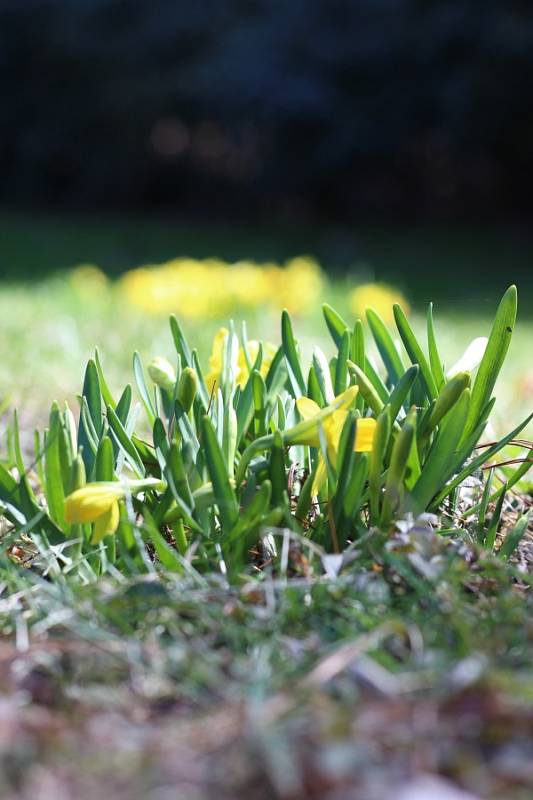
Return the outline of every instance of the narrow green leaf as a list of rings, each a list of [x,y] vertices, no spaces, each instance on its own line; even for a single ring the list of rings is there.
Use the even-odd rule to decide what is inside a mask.
[[[49,514],[52,520],[61,528],[65,527],[64,512],[64,492],[59,453],[59,440],[61,423],[59,408],[55,402],[50,413],[49,429],[45,437],[45,461],[44,465],[45,481],[45,493]]]
[[[98,348],[95,348],[95,364],[97,372],[101,394],[105,405],[115,408],[115,403],[111,392],[105,379],[100,359]]]
[[[146,384],[141,360],[138,352],[136,351],[133,357],[133,366],[135,381],[144,406],[148,415],[149,425],[152,426],[157,415],[155,410]]]
[[[341,343],[342,338],[345,332],[349,331],[349,327],[342,317],[329,304],[324,303],[322,307],[324,318],[329,331],[337,348],[339,348]]]
[[[400,305],[394,303],[393,310],[397,328],[406,350],[413,364],[418,364],[420,368],[420,376],[427,396],[430,401],[437,396],[437,387],[431,370],[427,360],[418,342],[403,310]]]
[[[366,309],[366,315],[369,326],[377,347],[386,369],[391,383],[395,385],[404,373],[405,369],[392,337],[387,327],[377,312],[371,308]]]
[[[380,414],[384,407],[384,402],[383,402],[371,381],[359,366],[348,360],[348,367],[350,372],[356,380],[360,392],[367,404],[376,416]]]
[[[530,510],[519,519],[512,530],[507,535],[503,543],[498,552],[498,555],[504,559],[508,559],[513,553],[515,551],[527,530],[531,513],[531,510]]]
[[[388,528],[395,512],[400,508],[403,497],[403,479],[407,466],[413,440],[415,436],[415,427],[416,409],[412,408],[407,416],[400,431],[396,437],[392,450],[390,463],[385,482],[385,489],[380,520],[380,526],[384,529]]]
[[[461,396],[453,408],[446,416],[428,455],[423,465],[422,473],[412,491],[412,500],[416,511],[422,511],[426,509],[434,497],[453,471],[456,463],[461,438],[469,408],[470,400],[470,389],[464,389]]]
[[[324,397],[326,404],[328,405],[334,401],[335,397],[331,376],[330,367],[324,354],[319,347],[314,347],[312,360],[318,382],[320,386],[321,392]]]
[[[478,370],[472,391],[472,400],[469,414],[466,424],[464,438],[476,427],[480,413],[490,399],[498,376],[505,359],[511,340],[516,320],[517,306],[517,293],[516,286],[512,285],[506,291],[499,305],[489,337],[485,352]]]
[[[364,368],[364,372],[382,401],[384,403],[388,402],[389,398],[389,392],[382,380],[369,359],[370,358],[365,358]]]
[[[380,515],[380,505],[382,482],[383,484],[382,472],[383,462],[388,445],[391,431],[391,413],[386,406],[378,417],[369,464],[369,489],[370,511],[370,519],[372,525],[377,525]]]
[[[107,417],[112,435],[121,449],[124,453],[128,461],[133,469],[140,478],[145,477],[145,469],[141,458],[133,442],[128,435],[125,429],[113,408],[107,407]]]
[[[204,416],[202,420],[202,443],[205,453],[207,467],[214,489],[223,533],[228,534],[234,526],[239,514],[239,506],[234,492],[230,484],[222,452],[217,440],[214,428],[208,417]]]
[[[314,364],[311,364],[309,371],[306,395],[317,404],[321,408],[325,406],[326,402],[321,389]]]
[[[115,472],[115,459],[112,441],[109,436],[105,435],[100,441],[96,456],[95,469],[95,477],[96,481],[113,481],[116,479]]]
[[[434,328],[433,315],[433,304],[429,303],[427,315],[427,327],[428,349],[431,369],[437,389],[440,392],[446,381],[442,362],[438,350]]]
[[[282,343],[287,365],[289,380],[293,395],[296,399],[305,393],[306,388],[299,357],[296,346],[293,333],[292,324],[288,313],[285,309],[282,314]]]
[[[184,334],[175,315],[171,314],[169,322],[174,343],[177,352],[181,359],[182,366],[194,366],[192,362],[191,352]]]
[[[347,362],[350,356],[350,351],[351,339],[349,331],[345,331],[341,339],[335,369],[335,374],[334,393],[336,397],[346,390],[347,386],[348,376]]]
[[[493,551],[498,529],[500,524],[504,501],[506,492],[508,487],[504,484],[502,493],[498,499],[487,533],[485,540],[485,546],[489,549]]]
[[[254,409],[254,429],[255,437],[264,436],[266,433],[266,417],[267,413],[266,404],[266,400],[267,392],[265,383],[261,375],[257,370],[253,370],[251,377],[252,388]]]
[[[127,384],[123,391],[119,400],[115,408],[116,413],[123,426],[126,427],[127,422],[131,406],[132,398],[132,388],[130,384]]]
[[[404,373],[401,377],[391,393],[389,400],[390,417],[393,424],[396,419],[400,410],[404,404],[408,402],[409,394],[418,375],[419,369],[418,365],[411,365]]]
[[[283,505],[287,494],[287,478],[285,466],[285,454],[282,436],[277,430],[273,436],[273,445],[271,451],[269,465],[270,478],[272,487],[272,502],[274,506],[279,506]]]

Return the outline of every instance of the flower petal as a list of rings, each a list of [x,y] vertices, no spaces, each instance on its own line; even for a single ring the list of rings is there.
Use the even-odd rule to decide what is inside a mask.
[[[115,533],[118,527],[120,516],[118,502],[114,502],[107,511],[96,520],[91,540],[91,544],[97,544],[107,535]]]
[[[311,399],[302,395],[301,397],[297,399],[296,404],[299,412],[303,419],[304,420],[308,420],[318,414],[321,410],[317,403]]]
[[[108,511],[112,504],[124,496],[124,489],[117,484],[108,482],[97,482],[80,488],[65,498],[65,519],[68,524],[94,522],[103,514]]]
[[[327,468],[326,463],[322,455],[320,455],[317,467],[313,481],[311,492],[312,496],[316,496],[326,481],[327,479]]]
[[[358,452],[371,452],[376,428],[376,420],[372,418],[363,418],[357,420],[356,435],[354,450]]]

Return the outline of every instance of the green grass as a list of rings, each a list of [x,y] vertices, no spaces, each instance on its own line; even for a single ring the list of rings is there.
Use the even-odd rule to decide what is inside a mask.
[[[277,548],[257,546],[239,575],[226,574],[216,542],[224,544],[225,517],[214,507],[205,523],[214,526],[190,561],[170,562],[179,572],[165,570],[147,541],[144,562],[116,560],[108,538],[109,558],[86,547],[81,569],[64,541],[49,547],[45,539],[0,522],[0,683],[3,713],[11,725],[11,735],[0,739],[0,794],[20,800],[41,791],[80,798],[107,796],[110,800],[182,797],[194,800],[241,797],[303,800],[349,796],[359,800],[385,799],[428,774],[488,800],[527,800],[533,788],[530,766],[533,735],[532,533],[526,529],[519,548],[507,562],[485,546],[499,509],[482,501],[482,513],[464,521],[443,512],[435,529],[401,515],[400,526],[360,534],[338,564],[312,530],[304,539],[285,517],[276,534]],[[97,344],[114,397],[132,377],[131,351],[138,348],[146,364],[155,354],[175,359],[166,319],[135,314],[113,295],[83,299],[59,274],[36,281],[6,285],[0,290],[1,335],[4,343],[0,372],[5,428],[13,405],[19,406],[23,455],[31,450],[33,425],[45,425],[50,400],[69,398],[74,408],[87,361]],[[533,323],[523,296],[510,352],[498,382],[495,427],[501,436],[532,411],[530,348]],[[437,293],[436,326],[440,352],[450,365],[474,337],[488,334],[494,310],[479,302],[465,308],[440,307]],[[316,343],[331,357],[335,349],[318,308],[292,322],[307,364]],[[205,364],[213,333],[224,319],[183,325]],[[532,501],[524,494],[510,497],[501,511],[498,545]],[[279,317],[260,313],[249,321],[248,335],[280,342]],[[65,245],[64,226],[45,221],[51,248],[63,246],[61,267],[81,241],[78,230]],[[345,282],[332,280],[324,297],[348,318]],[[136,248],[135,228],[125,224],[119,235],[104,224],[99,233],[102,253],[130,230]],[[412,321],[416,334],[422,336],[425,310],[419,298]],[[37,258],[42,231],[36,223],[26,263]],[[95,226],[79,261],[92,260]],[[30,483],[42,505],[37,476],[30,470]],[[258,481],[266,464],[256,462]],[[146,227],[162,234],[161,222]],[[12,243],[22,237],[14,224]],[[212,453],[204,427],[203,446]],[[221,474],[208,460],[209,473]]]

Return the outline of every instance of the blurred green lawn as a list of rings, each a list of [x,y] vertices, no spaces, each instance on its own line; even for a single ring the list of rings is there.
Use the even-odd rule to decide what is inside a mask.
[[[498,401],[494,421],[498,429],[506,430],[533,408],[533,364],[529,348],[533,339],[531,281],[525,268],[531,255],[527,247],[518,247],[517,240],[495,232],[488,243],[472,233],[366,228],[364,233],[328,230],[278,230],[211,227],[207,229],[161,221],[77,221],[48,217],[35,218],[0,215],[1,265],[4,279],[0,284],[0,339],[3,345],[0,366],[0,404],[19,407],[30,416],[43,421],[52,399],[74,401],[81,388],[86,360],[98,345],[110,385],[117,392],[132,379],[131,361],[133,349],[138,349],[146,362],[155,355],[174,356],[166,317],[150,317],[133,310],[113,293],[97,297],[82,297],[69,285],[64,270],[78,263],[94,262],[116,274],[128,267],[185,254],[200,257],[216,255],[226,258],[284,259],[305,251],[317,257],[325,267],[350,266],[343,278],[333,268],[322,299],[331,303],[350,320],[345,290],[368,278],[388,279],[405,291],[413,302],[415,327],[422,331],[427,300],[434,300],[436,323],[443,358],[450,366],[475,336],[487,335],[499,293],[513,280],[519,284],[519,319],[508,360],[497,388]],[[314,343],[322,344],[327,354],[332,352],[319,305],[294,323],[305,354]],[[207,358],[213,333],[228,320],[210,319],[199,324],[184,322],[184,328],[203,358]],[[268,311],[248,317],[248,336],[279,342],[279,318]],[[472,283],[485,258],[488,262],[486,280],[477,279],[477,293]],[[502,262],[501,273],[489,280],[489,272]],[[348,260],[358,251],[361,260]]]

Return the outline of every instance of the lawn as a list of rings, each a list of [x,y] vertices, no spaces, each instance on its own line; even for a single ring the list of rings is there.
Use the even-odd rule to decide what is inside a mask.
[[[391,341],[375,317],[356,327],[348,293],[370,275],[359,263],[343,278],[332,270],[314,302],[289,316],[263,306],[233,315],[237,324],[246,316],[249,337],[265,344],[240,366],[240,384],[229,366],[241,345],[226,333],[219,356],[207,368],[214,335],[227,318],[180,318],[181,326],[132,305],[117,283],[78,282],[66,270],[77,262],[96,262],[118,274],[127,267],[186,254],[285,259],[307,250],[326,264],[325,233],[279,231],[274,241],[264,230],[233,237],[218,228],[199,239],[197,232],[157,222],[139,225],[36,220],[30,229],[22,217],[4,219],[10,278],[0,290],[2,439],[0,486],[0,794],[11,800],[108,797],[112,800],[236,798],[395,800],[527,800],[533,793],[533,674],[531,481],[522,465],[500,463],[531,457],[531,423],[515,434],[521,445],[476,449],[501,361],[487,443],[510,433],[532,411],[533,375],[528,349],[533,332],[526,279],[515,326],[514,292],[507,291],[479,369],[445,378],[438,356],[450,367],[476,337],[489,335],[510,269],[475,297],[473,276],[465,277],[464,303],[454,303],[455,285],[437,277],[443,263],[457,277],[470,258],[478,265],[490,253],[490,269],[512,254],[516,239],[494,234],[488,245],[475,236],[372,231],[354,237],[378,266],[370,277],[391,280],[406,293],[413,309],[407,320],[399,309],[388,323]],[[400,271],[410,256],[422,262],[434,254],[434,274]],[[436,342],[427,351],[425,305],[433,299]],[[133,350],[139,351],[148,390],[132,367]],[[169,359],[168,369],[145,371],[155,355]],[[33,429],[48,426],[34,457]],[[516,259],[516,274],[525,276],[526,247]],[[62,407],[66,398],[77,416],[74,427]],[[268,341],[281,346],[278,358],[269,356]],[[84,413],[78,430],[78,396],[82,391]],[[98,346],[102,366],[87,364]],[[40,277],[30,279],[32,264],[41,264]],[[208,382],[214,369],[220,392]],[[188,346],[198,349],[201,371]]]

